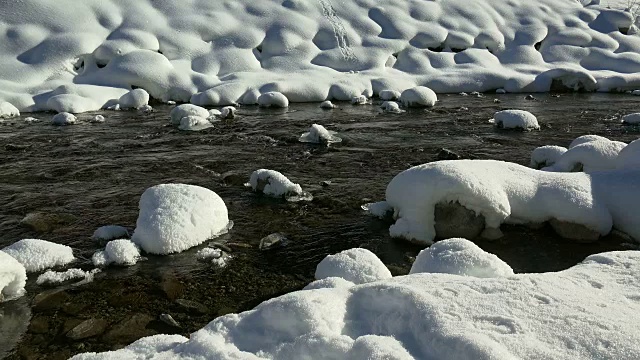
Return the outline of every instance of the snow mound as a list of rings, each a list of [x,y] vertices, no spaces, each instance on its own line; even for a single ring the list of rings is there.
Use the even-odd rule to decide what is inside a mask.
[[[540,128],[538,124],[537,119],[534,115],[529,112],[522,110],[504,110],[495,113],[494,116],[493,121],[496,126],[500,128],[507,129],[538,130]]]
[[[560,146],[549,145],[543,146],[534,149],[531,155],[530,167],[537,169],[541,169],[541,168],[554,165],[563,154],[567,152],[567,148],[562,147]]]
[[[351,99],[351,103],[354,105],[364,105],[368,103],[368,100],[366,96],[364,95],[357,95],[359,96],[355,96]]]
[[[76,268],[72,268],[63,272],[59,272],[48,270],[37,278],[36,284],[40,285],[45,284],[57,284],[65,282],[70,280],[77,279],[83,279],[88,282],[92,281],[95,274],[101,271],[99,269],[94,269],[90,271],[85,271],[81,269]]]
[[[118,103],[122,109],[129,109],[131,108],[136,109],[140,109],[144,106],[148,104],[150,96],[144,89],[134,89],[123,95],[119,98]]]
[[[257,191],[273,197],[280,197],[295,194],[302,194],[303,192],[301,186],[292,182],[284,175],[277,171],[265,169],[260,169],[255,171],[251,174],[249,184],[255,192]]]
[[[118,265],[129,266],[135,265],[141,257],[139,247],[133,242],[126,239],[118,239],[107,242],[104,250],[96,252],[92,257],[93,265],[99,267],[103,267],[113,263]]]
[[[231,258],[231,256],[225,253],[221,250],[216,248],[211,248],[207,247],[200,250],[196,253],[196,257],[200,260],[204,260],[208,261],[214,265],[220,267],[226,267],[227,263]]]
[[[259,106],[264,107],[272,107],[287,108],[289,105],[289,101],[285,95],[279,92],[268,92],[263,94],[258,97],[258,102]]]
[[[66,112],[60,112],[52,117],[52,124],[58,126],[62,126],[76,124],[77,120],[76,116],[70,113]]]
[[[400,96],[400,100],[405,107],[431,107],[435,105],[437,101],[437,96],[435,92],[429,88],[424,86],[418,86],[413,88],[409,89],[403,91]]]
[[[25,293],[24,287],[25,287],[27,277],[25,267],[19,262],[7,253],[0,251],[0,302],[17,298],[21,296]]]
[[[404,171],[394,177],[387,187],[386,200],[396,213],[396,223],[390,227],[390,235],[397,237],[402,237],[429,245],[435,237],[435,206],[440,203],[457,202],[464,207],[484,217],[485,231],[498,229],[502,223],[541,223],[552,219],[581,225],[602,235],[608,234],[613,226],[637,239],[640,239],[640,215],[634,211],[634,202],[640,202],[640,183],[636,180],[640,173],[640,169],[605,171],[590,173],[558,173],[534,170],[517,164],[490,160],[458,160],[435,162],[414,167]]]
[[[579,171],[590,172],[616,169],[616,159],[621,150],[628,145],[625,143],[606,139],[604,140],[593,140],[568,148],[570,149],[557,158],[556,162],[551,166],[542,169],[546,171],[565,172],[573,171],[571,172]]]
[[[10,103],[6,102],[0,102],[0,119],[17,117],[21,115],[19,111],[15,106]]]
[[[192,115],[186,116],[181,119],[178,128],[184,131],[198,131],[206,129],[213,127],[213,124],[206,118],[201,117]]]
[[[379,98],[384,101],[389,101],[396,100],[400,99],[401,94],[399,91],[386,89],[379,92]]]
[[[97,241],[106,241],[123,238],[128,238],[129,236],[128,230],[124,227],[116,225],[108,225],[97,228],[94,232],[92,236],[92,240]]]
[[[640,168],[640,138],[630,143],[620,151],[616,159],[616,168],[621,169],[636,169]]]
[[[607,138],[602,136],[597,135],[593,135],[589,134],[591,135],[584,135],[580,136],[573,140],[569,146],[569,150],[570,149],[579,145],[594,141],[611,141]]]
[[[487,278],[501,277],[510,276],[514,274],[510,266],[493,254],[484,251],[475,244],[465,239],[455,238],[437,242],[427,249],[425,249],[420,252],[411,268],[410,273],[440,273]]]
[[[413,274],[350,287],[321,288],[294,292],[266,301],[246,312],[219,317],[186,338],[178,336],[155,336],[141,339],[122,349],[100,354],[90,353],[77,355],[72,360],[155,358],[189,359],[197,358],[244,359],[312,359],[317,357],[336,359],[532,359],[544,358],[561,360],[580,359],[640,359],[640,333],[636,330],[640,316],[640,305],[637,300],[640,287],[636,280],[640,275],[640,252],[625,251],[592,255],[582,263],[561,272],[537,274],[519,274],[507,277],[488,278],[426,273]]]
[[[332,103],[331,101],[327,100],[321,103],[319,107],[322,109],[333,109],[337,107],[337,106]]]
[[[348,288],[353,287],[354,283],[345,279],[341,277],[328,277],[322,279],[316,280],[305,286],[303,290],[309,290],[329,288]]]
[[[105,122],[105,117],[102,115],[95,115],[91,120],[91,122],[96,123],[101,123]]]
[[[336,136],[336,133],[328,130],[321,125],[317,124],[312,124],[308,132],[301,135],[299,139],[300,142],[308,143],[329,144],[334,143],[338,143],[342,141],[342,139]]]
[[[384,112],[391,113],[399,114],[405,112],[405,110],[400,109],[399,104],[395,102],[391,101],[385,101],[381,104],[381,108]]]
[[[161,184],[148,189],[142,194],[139,205],[140,212],[137,221],[137,225],[131,240],[147,252],[154,254],[167,254],[181,252],[226,232],[230,223],[226,206],[223,201],[215,192],[199,186],[180,184]]]
[[[622,118],[622,122],[623,124],[632,125],[640,125],[640,113],[634,113],[632,114],[628,114],[623,116]]]
[[[346,280],[355,284],[362,284],[391,278],[391,273],[378,257],[369,250],[360,248],[346,250],[334,255],[327,255],[317,266],[315,276],[318,280],[327,278],[336,277]]]
[[[68,246],[63,245],[43,240],[35,239],[24,239],[2,249],[6,253],[10,255],[23,265],[27,272],[37,272],[54,267],[67,265],[75,260],[72,249]]]
[[[191,116],[195,116],[201,118],[206,119],[210,116],[208,111],[204,108],[196,105],[190,104],[182,104],[172,109],[170,113],[170,120],[171,124],[176,125],[180,125],[183,118]]]

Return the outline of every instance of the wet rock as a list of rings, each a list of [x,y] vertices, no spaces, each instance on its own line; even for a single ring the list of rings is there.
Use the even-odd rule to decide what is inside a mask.
[[[181,328],[181,325],[169,314],[161,314],[159,317],[160,321],[170,326],[177,328]]]
[[[536,100],[536,98],[532,95],[530,94],[526,96],[525,99],[526,100]]]
[[[103,340],[114,343],[127,343],[127,344],[145,336],[153,335],[154,331],[146,328],[147,326],[153,319],[150,315],[139,313],[128,317],[114,326],[103,336]]]
[[[70,302],[63,305],[61,309],[63,312],[69,315],[75,316],[81,313],[87,306],[87,304]]]
[[[463,158],[458,154],[450,150],[445,148],[441,148],[438,153],[437,156],[437,160],[457,160]]]
[[[219,242],[213,242],[208,245],[208,246],[214,248],[219,249],[223,251],[228,253],[232,252],[232,249],[230,247],[223,243]]]
[[[435,207],[435,226],[436,236],[443,239],[459,237],[471,240],[478,237],[484,229],[485,223],[484,216],[476,214],[474,211],[469,210],[457,202],[451,202],[447,203],[438,203]]]
[[[27,145],[11,144],[7,144],[6,143],[5,148],[7,151],[20,151],[25,150],[31,147],[31,145]]]
[[[328,180],[324,180],[326,181],[322,181],[321,184],[323,187],[327,187],[330,186],[332,182]]]
[[[228,171],[221,174],[221,178],[224,184],[228,185],[237,186],[243,186],[246,182],[247,178],[247,174],[245,172],[232,170],[233,171]]]
[[[208,308],[204,305],[198,302],[184,299],[178,299],[174,302],[182,309],[189,313],[200,314],[205,314],[208,312]]]
[[[58,213],[33,212],[28,214],[21,220],[20,224],[29,227],[38,232],[44,233],[49,232],[69,224],[76,220],[76,217],[70,214]]]
[[[49,330],[49,321],[47,317],[41,316],[37,316],[32,319],[29,325],[28,331],[35,334],[44,334],[48,332]]]
[[[557,234],[562,237],[566,239],[574,240],[581,243],[591,243],[597,241],[600,237],[600,233],[597,232],[583,225],[559,220],[555,219],[551,219],[549,222],[552,227]]]
[[[63,306],[69,297],[68,293],[63,290],[59,289],[50,290],[44,291],[35,296],[33,300],[32,304],[34,311],[44,311],[57,309]]]
[[[163,275],[162,281],[160,286],[162,291],[163,291],[169,300],[174,301],[182,296],[185,290],[184,286],[178,279],[175,275],[169,273]]]
[[[279,248],[285,246],[288,240],[285,236],[279,233],[273,233],[261,239],[259,247],[260,250],[264,251]]]
[[[108,324],[106,320],[102,319],[91,318],[82,322],[76,326],[67,333],[67,337],[73,340],[79,340],[96,336],[102,334],[106,329]]]
[[[229,242],[231,243],[227,243],[226,245],[231,248],[240,248],[249,249],[253,247],[251,244],[234,242]]]

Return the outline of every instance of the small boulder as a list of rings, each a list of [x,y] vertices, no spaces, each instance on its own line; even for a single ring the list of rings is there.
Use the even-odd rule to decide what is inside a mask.
[[[554,218],[548,221],[552,227],[557,234],[562,237],[566,239],[574,240],[580,243],[591,243],[596,241],[600,238],[601,234],[600,233],[585,226],[580,224],[563,221]]]
[[[79,340],[83,339],[88,338],[102,334],[106,330],[108,323],[106,320],[102,319],[91,318],[84,321],[69,331],[66,336],[73,340]]]
[[[484,216],[477,214],[473,211],[466,208],[457,202],[451,202],[447,203],[438,203],[435,207],[435,224],[436,236],[443,239],[452,238],[463,238],[471,240],[478,237],[482,232],[485,226],[485,221]]]
[[[273,233],[261,239],[259,247],[260,250],[264,251],[282,247],[288,243],[288,239],[283,235],[279,233]]]

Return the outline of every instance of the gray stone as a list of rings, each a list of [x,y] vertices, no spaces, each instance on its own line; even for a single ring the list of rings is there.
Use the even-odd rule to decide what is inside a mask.
[[[139,313],[126,318],[122,321],[111,328],[102,338],[106,341],[116,343],[130,343],[142,337],[152,335],[156,332],[145,327],[154,319],[150,315]]]
[[[437,156],[437,160],[456,160],[461,159],[461,156],[455,152],[445,148],[441,148],[438,153]]]
[[[178,299],[174,302],[178,305],[183,309],[190,313],[200,314],[204,314],[208,313],[208,308],[204,305],[198,302],[193,301],[184,299]]]
[[[228,185],[237,186],[242,186],[245,184],[246,180],[246,173],[241,171],[231,170],[232,171],[228,171],[221,174],[221,178],[224,184]]]
[[[166,314],[164,313],[160,315],[159,318],[162,322],[170,326],[177,328],[181,328],[180,324],[169,314]]]
[[[44,334],[48,332],[49,330],[49,322],[47,317],[41,316],[37,316],[37,317],[32,318],[28,328],[29,332],[36,334]]]
[[[574,240],[581,243],[591,243],[597,241],[600,237],[600,233],[585,226],[580,224],[563,221],[554,218],[548,221],[552,227],[557,234],[562,237],[566,239]]]
[[[277,248],[285,246],[289,240],[285,236],[279,233],[273,233],[261,239],[259,249],[263,251]]]
[[[443,239],[459,237],[471,240],[477,238],[483,230],[485,225],[485,221],[484,216],[476,214],[474,211],[469,210],[457,202],[450,202],[448,203],[438,203],[435,207],[435,226],[436,236]]]
[[[91,319],[86,320],[76,326],[67,333],[67,337],[73,340],[79,340],[99,335],[103,333],[106,329],[108,324],[106,320],[102,319],[91,318]]]
[[[44,291],[35,296],[32,303],[33,309],[36,311],[40,311],[53,310],[61,307],[70,296],[63,290],[57,289],[50,290]]]

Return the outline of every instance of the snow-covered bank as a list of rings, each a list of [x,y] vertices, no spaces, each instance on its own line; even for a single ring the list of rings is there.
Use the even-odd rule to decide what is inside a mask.
[[[161,100],[189,101],[205,106],[239,103],[256,104],[268,94],[281,93],[280,107],[287,100],[291,102],[335,100],[350,100],[355,97],[402,92],[416,86],[427,86],[436,92],[485,91],[502,88],[510,92],[533,92],[559,88],[582,89],[602,91],[633,90],[640,87],[640,43],[631,13],[590,4],[598,1],[516,0],[482,0],[471,2],[444,0],[436,2],[413,0],[347,1],[251,0],[172,2],[109,0],[70,1],[27,0],[5,4],[8,11],[0,12],[0,103],[6,101],[23,111],[49,110],[80,112],[115,106],[138,107],[147,101],[146,94]]]
[[[325,279],[319,286],[291,293],[266,301],[250,311],[219,317],[189,337],[161,335],[141,339],[123,349],[99,354],[79,354],[72,359],[128,359],[151,358],[191,359],[196,358],[239,359],[380,359],[531,359],[535,358],[566,359],[640,358],[640,333],[636,330],[640,317],[639,286],[636,280],[640,273],[640,251],[606,253],[590,256],[584,262],[564,271],[554,273],[509,275],[507,264],[500,265],[501,270],[491,278],[481,278],[443,273],[422,273],[417,268],[414,274],[356,285],[336,277]],[[500,262],[475,247],[466,261],[458,266],[463,268],[488,269]],[[430,259],[423,259],[441,270],[462,273],[452,262],[445,266],[446,256],[435,252]],[[452,242],[469,250],[474,245],[459,239]],[[366,270],[372,259],[366,256],[360,269]],[[347,269],[345,274],[359,269],[355,264]]]

